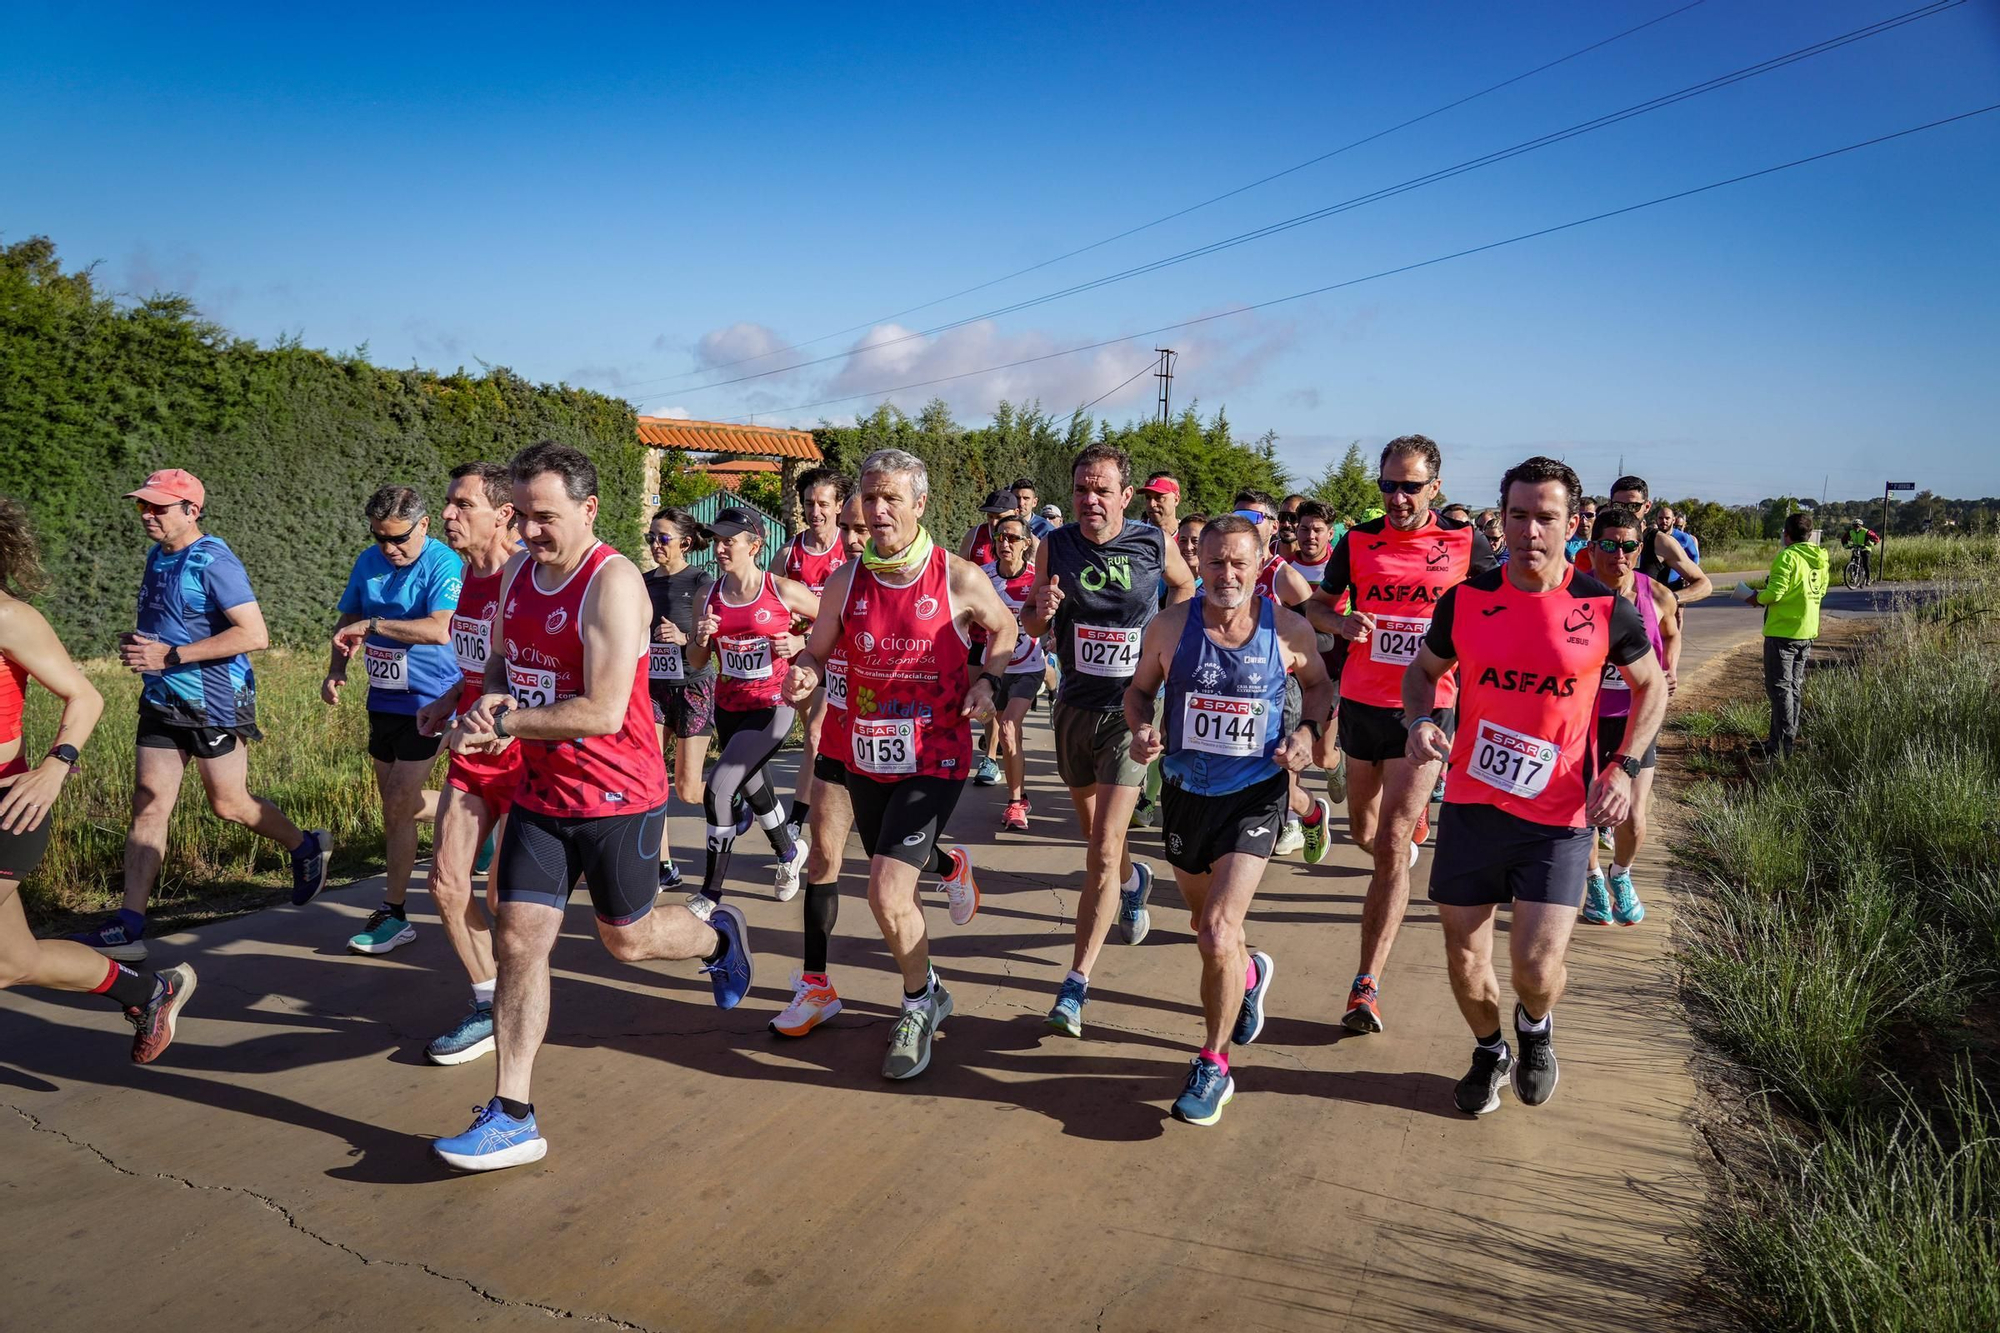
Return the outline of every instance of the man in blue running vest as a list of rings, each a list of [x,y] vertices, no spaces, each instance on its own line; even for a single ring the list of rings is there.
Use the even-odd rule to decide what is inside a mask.
[[[1135,762],[1161,757],[1166,780],[1162,799],[1167,856],[1191,913],[1201,960],[1205,1039],[1171,1113],[1190,1124],[1213,1125],[1233,1095],[1228,1046],[1251,1044],[1260,1033],[1275,966],[1270,954],[1246,947],[1243,922],[1275,846],[1289,804],[1289,774],[1307,766],[1334,710],[1334,692],[1307,619],[1255,593],[1267,554],[1257,526],[1233,513],[1209,522],[1198,546],[1203,589],[1193,600],[1165,608],[1147,627],[1123,706]],[[1288,731],[1282,724],[1288,675],[1302,688],[1301,723]],[[1165,682],[1163,726],[1154,725],[1155,694]]]

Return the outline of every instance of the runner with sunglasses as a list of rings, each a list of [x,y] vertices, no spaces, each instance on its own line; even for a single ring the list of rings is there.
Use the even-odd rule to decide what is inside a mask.
[[[674,794],[690,806],[702,807],[705,789],[704,769],[714,722],[715,672],[713,661],[698,669],[688,662],[688,650],[715,579],[712,568],[691,566],[689,556],[707,548],[695,519],[684,510],[667,506],[654,513],[646,539],[655,567],[644,575],[649,601],[649,690],[655,726],[663,757],[669,760]],[[684,883],[663,825],[660,850],[659,887],[664,894],[681,892]]]
[[[347,944],[351,952],[383,955],[417,938],[406,914],[405,900],[417,853],[417,820],[423,805],[423,791],[442,737],[424,734],[417,723],[419,709],[459,692],[464,675],[451,646],[451,622],[462,592],[463,564],[445,543],[431,540],[424,500],[413,488],[391,485],[380,488],[364,506],[374,543],[358,557],[342,595],[322,697],[328,707],[338,706],[351,662],[359,658],[366,671],[370,753],[383,812],[386,849],[385,900]]]
[[[1318,597],[1327,610],[1351,609],[1322,623],[1346,640],[1338,721],[1339,745],[1347,760],[1350,836],[1375,862],[1363,910],[1360,960],[1342,1021],[1352,1032],[1381,1032],[1379,983],[1408,904],[1410,871],[1428,831],[1427,807],[1438,766],[1409,762],[1402,707],[1402,675],[1417,654],[1439,598],[1469,575],[1496,567],[1495,553],[1472,526],[1436,515],[1430,508],[1441,486],[1441,454],[1435,442],[1419,434],[1390,440],[1380,454],[1378,483],[1385,512],[1352,528],[1334,548]],[[1435,713],[1448,714],[1456,684],[1449,676],[1439,684]]]
[[[1600,581],[1638,608],[1648,641],[1663,668],[1669,698],[1675,689],[1682,639],[1675,613],[1678,604],[1670,588],[1637,570],[1646,534],[1636,513],[1614,505],[1598,514],[1592,534],[1592,558]],[[1597,841],[1593,837],[1581,920],[1590,924],[1637,925],[1646,915],[1629,873],[1648,833],[1650,796],[1659,752],[1655,739],[1638,755],[1640,770],[1632,781],[1631,813],[1614,829],[1613,859],[1608,876],[1600,873]],[[1598,765],[1608,767],[1612,756],[1622,753],[1633,697],[1621,670],[1607,664],[1598,693],[1596,755]]]
[[[1040,686],[1047,661],[1039,639],[1021,630],[1011,660],[1003,664],[984,661],[985,635],[978,634],[983,668],[1000,676],[1004,685],[993,730],[1004,761],[1010,800],[1003,812],[1002,827],[1026,833],[1031,806],[1025,795],[1025,757],[1023,747],[1023,720]],[[1027,557],[1029,538],[1024,522],[1017,516],[1007,516],[995,523],[996,558],[982,568],[1002,601],[1018,620],[1026,608],[1037,571]]]

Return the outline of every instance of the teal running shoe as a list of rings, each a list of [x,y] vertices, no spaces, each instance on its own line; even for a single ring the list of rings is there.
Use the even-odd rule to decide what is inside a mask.
[[[1088,1003],[1087,983],[1066,976],[1061,986],[1058,997],[1047,1018],[1048,1025],[1067,1036],[1080,1037],[1083,1029],[1081,1013],[1083,1006]]]
[[[495,1030],[491,1004],[474,1001],[465,1016],[449,1031],[432,1040],[426,1047],[426,1056],[434,1064],[447,1066],[468,1062],[493,1051],[495,1047]]]
[[[348,942],[349,952],[372,955],[386,954],[401,946],[415,941],[416,933],[413,926],[405,919],[394,915],[386,904],[373,912],[362,930],[351,937]]]
[[[1121,890],[1118,919],[1121,935],[1125,943],[1135,945],[1143,941],[1150,929],[1150,915],[1147,904],[1155,875],[1144,862],[1134,862],[1134,868],[1137,884],[1129,893]]]
[[[1621,926],[1637,925],[1645,919],[1645,909],[1637,894],[1628,870],[1612,877],[1607,881],[1611,897],[1611,917]]]
[[[1605,878],[1601,872],[1591,872],[1587,878],[1585,898],[1580,917],[1585,923],[1598,925],[1607,924],[1611,921],[1612,906]]]

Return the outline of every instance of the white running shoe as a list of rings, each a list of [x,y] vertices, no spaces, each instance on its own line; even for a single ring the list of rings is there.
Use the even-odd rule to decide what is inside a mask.
[[[779,1035],[794,1038],[804,1037],[820,1024],[841,1012],[842,1003],[829,979],[822,983],[806,981],[800,971],[792,973],[793,995],[790,1005],[769,1023],[770,1030]]]
[[[1298,851],[1304,846],[1305,838],[1304,829],[1301,820],[1294,818],[1288,818],[1283,825],[1273,850],[1273,856],[1286,856]]]
[[[778,865],[775,881],[775,896],[779,902],[789,901],[799,893],[801,885],[801,874],[809,853],[808,844],[803,840],[795,840],[793,847],[793,856]]]
[[[954,846],[947,852],[953,864],[952,872],[942,879],[940,886],[948,897],[949,918],[955,926],[966,926],[978,913],[980,897],[970,857],[963,848]]]

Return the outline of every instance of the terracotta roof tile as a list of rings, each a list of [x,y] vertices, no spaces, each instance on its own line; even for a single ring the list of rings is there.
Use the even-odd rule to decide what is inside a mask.
[[[753,457],[788,458],[817,462],[823,457],[809,432],[789,429],[644,416],[639,416],[636,433],[642,444],[699,453],[714,453]]]

